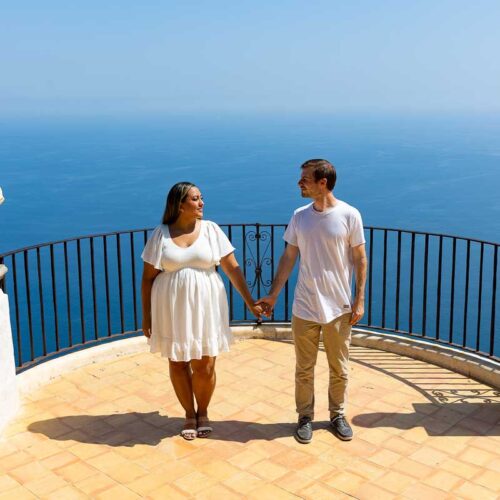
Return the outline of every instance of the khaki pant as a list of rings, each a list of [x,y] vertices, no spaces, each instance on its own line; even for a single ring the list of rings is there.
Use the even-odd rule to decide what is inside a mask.
[[[307,416],[314,419],[314,371],[319,347],[320,331],[323,335],[323,343],[329,366],[329,389],[328,394],[330,418],[337,415],[344,415],[347,395],[349,349],[351,337],[351,327],[349,323],[352,313],[347,313],[326,324],[321,324],[299,318],[295,316],[292,317],[292,327],[296,356],[295,390],[296,404],[296,410],[300,417]]]

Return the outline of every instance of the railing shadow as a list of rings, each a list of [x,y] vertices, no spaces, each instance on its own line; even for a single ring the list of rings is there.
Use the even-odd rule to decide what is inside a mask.
[[[437,412],[433,403],[413,403],[414,413],[378,412],[364,414],[355,416],[352,420],[353,425],[368,428],[392,428],[407,430],[417,427],[423,427],[429,436],[444,436],[455,437],[460,436],[464,437],[471,436],[500,436],[500,405],[488,403],[458,403],[442,404]]]
[[[352,362],[379,372],[410,387],[426,398],[428,402],[413,402],[414,413],[382,412],[365,413],[354,417],[352,421],[354,425],[366,428],[380,428],[385,427],[406,430],[416,427],[423,427],[429,436],[500,436],[500,391],[470,380],[465,384],[463,376],[436,366],[387,352],[358,347],[353,347],[352,352]]]

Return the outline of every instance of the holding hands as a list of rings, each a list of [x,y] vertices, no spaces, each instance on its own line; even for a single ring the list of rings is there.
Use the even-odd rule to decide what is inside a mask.
[[[273,295],[269,295],[259,299],[255,302],[255,305],[261,309],[263,315],[269,318],[272,314],[277,298],[277,297]]]

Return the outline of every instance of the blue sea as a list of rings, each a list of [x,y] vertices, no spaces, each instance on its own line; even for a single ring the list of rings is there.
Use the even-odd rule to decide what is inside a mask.
[[[473,237],[496,242],[500,241],[500,115],[391,115],[359,114],[355,115],[198,115],[101,118],[20,119],[0,122],[0,183],[7,201],[0,208],[0,252],[32,244],[92,233],[156,226],[161,217],[168,188],[177,181],[188,180],[199,185],[204,196],[206,218],[222,223],[286,223],[294,209],[308,201],[300,198],[297,186],[300,163],[310,158],[326,158],[335,164],[339,175],[335,195],[357,207],[362,213],[365,225],[421,230]]]
[[[222,225],[233,223],[287,223],[294,209],[308,202],[300,197],[297,185],[301,164],[309,158],[327,158],[336,165],[338,177],[335,195],[360,209],[365,225],[463,236],[499,243],[500,237],[500,116],[392,116],[362,115],[340,116],[202,115],[188,116],[1,121],[0,126],[0,183],[7,201],[0,208],[0,252],[44,242],[97,233],[153,227],[160,222],[169,186],[184,179],[198,184],[205,198],[205,217]],[[479,243],[406,234],[367,232],[367,247],[371,259],[365,324],[400,332],[409,331],[500,357],[500,338],[498,334],[499,301],[493,302],[496,280],[494,246]],[[19,366],[50,352],[140,328],[139,287],[141,268],[138,258],[144,242],[141,233],[132,242],[125,237],[68,244],[25,253],[17,259],[17,271],[11,256],[5,262],[12,269],[5,286],[11,300],[16,359]],[[258,260],[250,254],[256,245],[237,234],[233,238],[238,260],[247,272],[250,286]],[[256,297],[264,293],[272,274],[272,258],[279,259],[262,239],[262,281],[251,289]],[[235,321],[250,320],[240,300],[231,295],[230,314]],[[286,290],[280,297],[275,313],[277,322],[290,316]],[[297,273],[290,278],[290,299]],[[110,257],[116,252],[121,264]],[[14,313],[14,301],[21,315]]]

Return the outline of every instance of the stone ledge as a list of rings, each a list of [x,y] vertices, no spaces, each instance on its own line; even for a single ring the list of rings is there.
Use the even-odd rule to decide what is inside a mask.
[[[480,357],[472,353],[467,353],[445,346],[438,345],[418,339],[407,338],[365,330],[353,329],[352,345],[371,348],[391,352],[440,366],[482,382],[496,389],[500,389],[500,364]],[[100,362],[148,350],[148,346],[145,338],[141,336],[108,343],[86,349],[60,357],[27,370],[16,377],[20,393],[28,393],[60,375],[89,364]],[[290,325],[283,325],[235,326],[232,330],[236,341],[252,338],[275,340],[292,340]]]
[[[144,337],[141,336],[110,342],[85,349],[65,355],[37,365],[17,375],[17,385],[21,394],[26,394],[33,391],[55,378],[59,376],[87,365],[105,361],[140,352],[145,352],[149,350],[147,343]]]
[[[418,339],[354,328],[352,338],[352,345],[366,347],[390,352],[436,365],[461,374],[479,381],[496,389],[500,389],[500,363],[486,359],[473,353],[464,352],[454,348]],[[247,326],[232,328],[236,338],[266,338],[275,340],[292,339],[290,326],[282,325],[266,325],[257,327]]]
[[[454,348],[414,338],[410,338],[364,330],[354,329],[353,334],[353,344],[359,346],[382,350],[405,356],[439,366],[461,374],[481,382],[496,389],[500,389],[500,363],[484,358],[473,353],[464,352]]]

